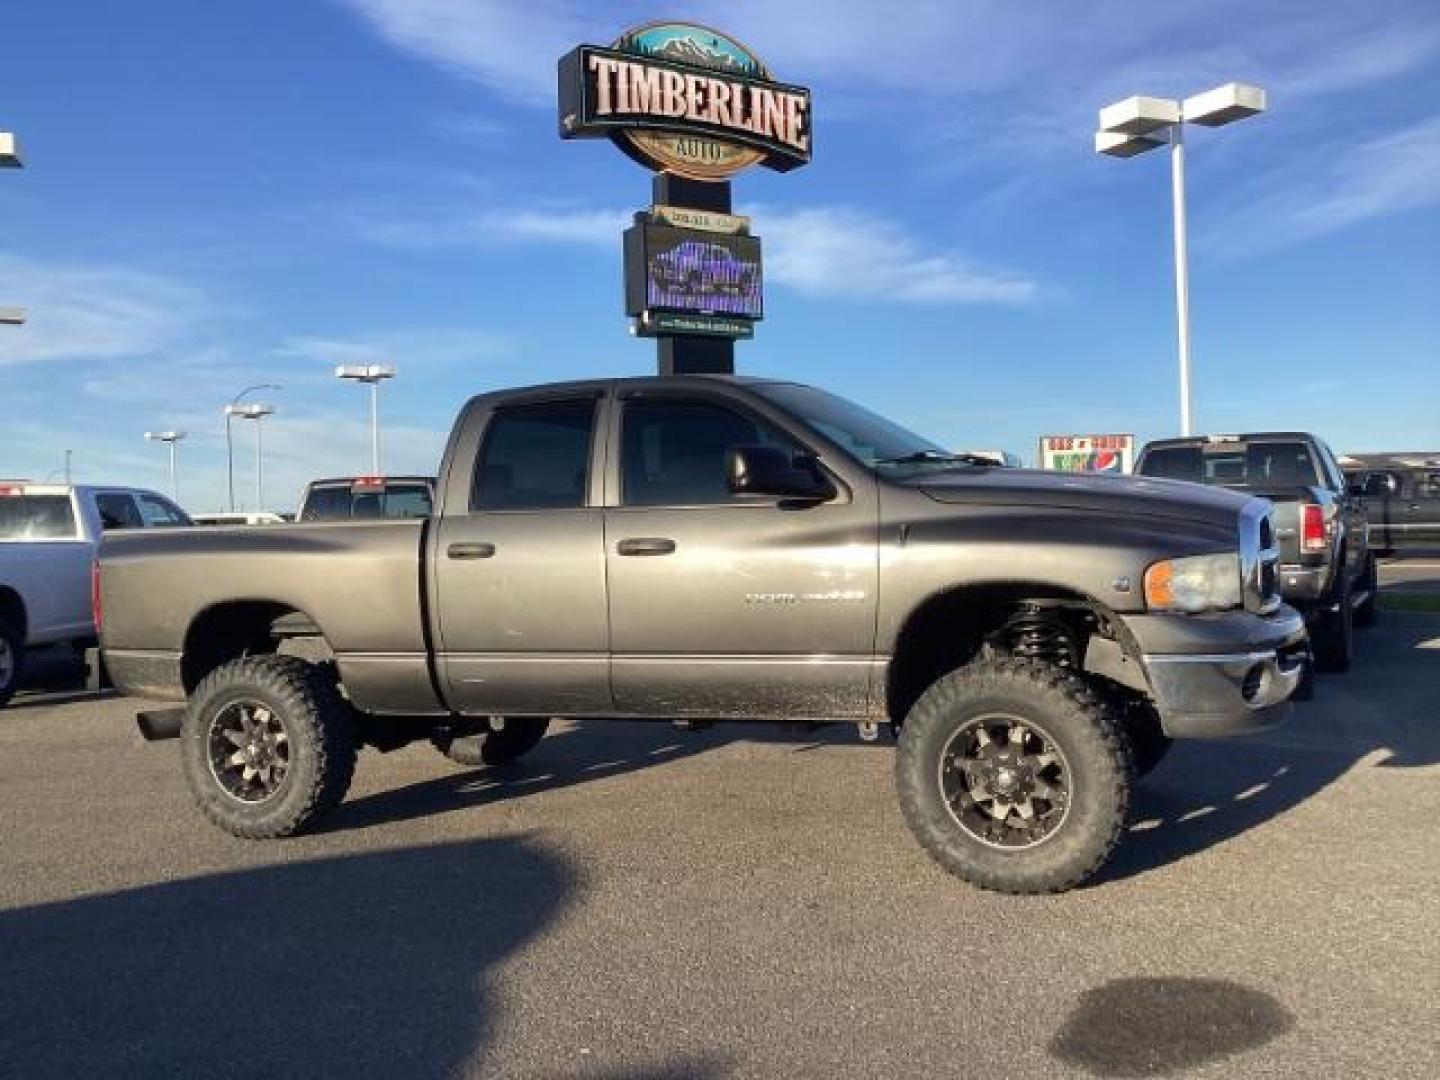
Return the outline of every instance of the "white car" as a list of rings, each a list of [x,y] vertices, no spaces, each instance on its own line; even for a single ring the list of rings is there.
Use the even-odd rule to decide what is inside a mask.
[[[25,647],[64,642],[83,647],[93,642],[96,631],[91,592],[92,568],[101,534],[107,530],[191,525],[190,517],[172,502],[152,491],[120,487],[50,485],[0,480],[0,708],[11,698],[21,679]]]
[[[286,521],[280,514],[272,511],[249,512],[237,511],[235,512],[206,512],[192,515],[193,524],[201,526],[253,526],[282,524]]]

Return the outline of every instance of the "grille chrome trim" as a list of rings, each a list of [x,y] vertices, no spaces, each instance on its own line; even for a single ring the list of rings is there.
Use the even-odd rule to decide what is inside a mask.
[[[1260,614],[1268,614],[1278,609],[1281,603],[1278,568],[1279,555],[1272,518],[1273,506],[1268,500],[1256,498],[1250,501],[1240,512],[1238,525],[1242,596],[1245,609]]]

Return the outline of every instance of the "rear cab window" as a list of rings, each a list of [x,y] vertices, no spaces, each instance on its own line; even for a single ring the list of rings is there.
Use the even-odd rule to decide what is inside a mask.
[[[1330,486],[1331,482],[1323,473],[1323,465],[1305,442],[1298,441],[1218,442],[1204,446],[1162,446],[1147,450],[1139,472],[1148,477],[1182,480],[1217,486],[1265,489],[1269,488],[1309,486],[1319,483]]]
[[[0,542],[15,541],[76,539],[78,535],[77,523],[71,499],[68,494],[27,494],[19,487],[11,488],[0,486]]]

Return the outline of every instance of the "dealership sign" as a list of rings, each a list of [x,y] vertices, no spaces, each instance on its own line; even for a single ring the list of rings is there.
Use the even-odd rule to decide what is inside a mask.
[[[559,65],[560,130],[563,138],[607,136],[633,158],[651,169],[703,181],[721,181],[754,164],[785,172],[809,162],[811,155],[810,93],[807,88],[778,83],[754,53],[726,34],[691,23],[657,22],[629,30],[608,48],[582,45],[562,58]]]
[[[1041,437],[1039,447],[1039,468],[1071,472],[1129,473],[1134,468],[1135,436],[1128,434],[1095,434],[1091,435],[1055,435]]]

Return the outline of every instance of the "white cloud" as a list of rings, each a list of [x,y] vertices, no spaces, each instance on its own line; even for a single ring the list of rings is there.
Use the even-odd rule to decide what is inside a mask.
[[[1325,145],[1268,172],[1229,206],[1204,233],[1206,242],[1222,251],[1237,253],[1266,250],[1326,234],[1368,219],[1440,204],[1440,119],[1440,115],[1352,146]]]
[[[983,304],[1017,304],[1035,299],[1037,283],[1020,274],[977,267],[955,252],[929,249],[896,224],[860,210],[846,207],[818,207],[787,212],[767,210],[762,213],[767,279],[811,297],[833,299],[865,298],[923,305]]]
[[[0,255],[0,293],[7,303],[27,309],[27,322],[21,327],[7,327],[0,337],[0,365],[60,361],[108,359],[146,354],[180,346],[197,323],[217,319],[220,310],[199,290],[163,276],[121,267],[47,264],[11,255]]]
[[[428,370],[455,363],[469,363],[479,359],[493,359],[510,353],[512,346],[507,337],[487,330],[472,328],[419,328],[388,331],[359,338],[292,337],[285,339],[274,352],[283,358],[314,362],[316,370],[342,364],[386,363]]]
[[[555,60],[581,39],[581,23],[574,5],[561,0],[527,0],[513,3],[502,0],[343,0],[350,7],[370,22],[382,37],[404,51],[436,63],[457,74],[481,82],[505,100],[529,104],[553,103],[555,91]]]
[[[602,208],[557,205],[549,208],[496,209],[474,212],[460,210],[418,218],[383,218],[373,215],[362,216],[354,225],[357,232],[371,241],[400,248],[423,249],[454,247],[490,247],[516,243],[559,243],[614,248],[621,232],[631,221],[631,212]]]

